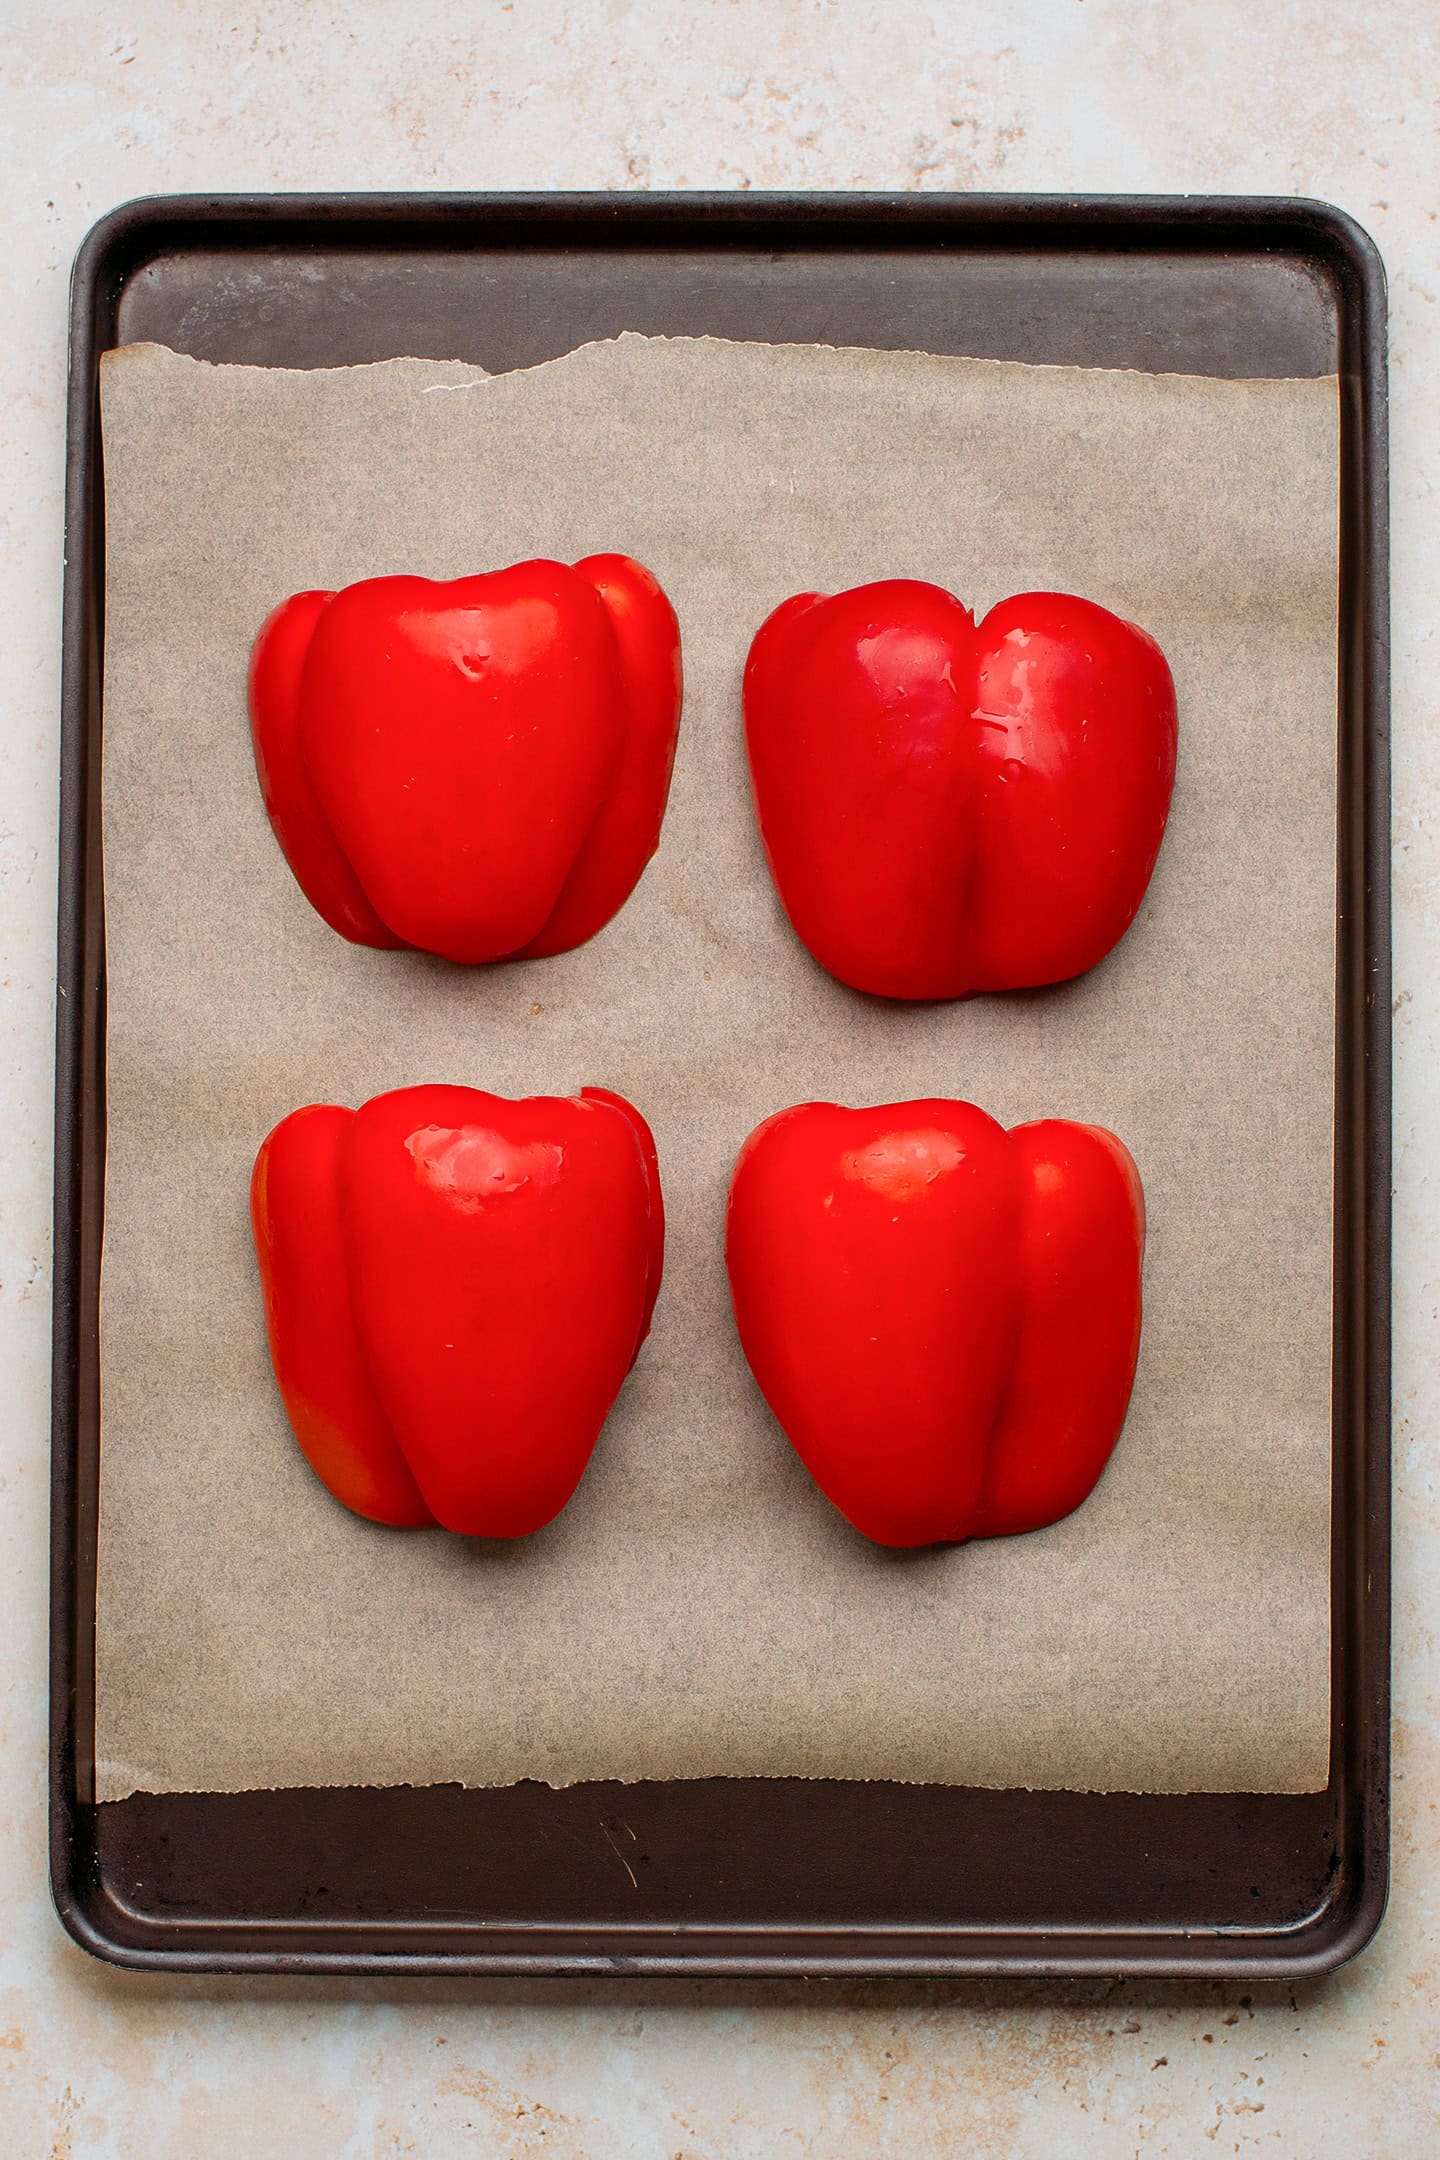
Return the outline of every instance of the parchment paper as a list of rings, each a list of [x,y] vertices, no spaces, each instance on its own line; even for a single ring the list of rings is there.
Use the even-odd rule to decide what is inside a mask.
[[[1233,382],[888,354],[621,338],[506,377],[412,360],[320,373],[215,367],[146,347],[107,357],[103,393],[108,526],[104,768],[110,990],[97,1735],[100,1797],[147,1789],[792,1774],[1096,1788],[1309,1790],[1325,1782],[1327,1735],[1337,402],[1334,380]],[[1125,1434],[1094,1498],[1049,1532],[903,1556],[868,1547],[811,1486],[751,1383],[730,1322],[722,1258],[723,1187],[744,1135],[775,1107],[818,1096],[859,1104],[936,1092],[974,1099],[1007,1123],[1054,1113],[1113,1126],[1142,1168],[1150,1221],[1141,1366]],[[633,1097],[656,1129],[671,1229],[657,1323],[574,1503],[550,1529],[514,1546],[369,1527],[328,1498],[292,1442],[268,1369],[245,1201],[256,1144],[293,1106],[441,1078],[519,1094],[601,1083]],[[1108,962],[1069,988],[915,1009],[862,1000],[826,978],[788,932],[765,874],[749,806],[738,714],[748,638],[785,594],[896,574],[939,580],[980,608],[1023,588],[1077,589],[1151,629],[1173,664],[1182,723],[1172,823],[1141,919]],[[251,764],[243,693],[248,646],[267,609],[288,591],[406,569],[436,576],[604,548],[632,551],[664,580],[682,621],[688,694],[663,849],[620,917],[585,949],[540,963],[477,971],[345,945],[304,903],[268,830]]]

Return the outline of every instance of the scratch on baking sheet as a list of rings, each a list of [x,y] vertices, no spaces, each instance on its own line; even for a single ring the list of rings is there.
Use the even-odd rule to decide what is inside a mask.
[[[638,1891],[638,1878],[616,1842],[609,1825],[601,1818],[602,1832],[628,1876],[633,1887]],[[634,1843],[637,1839],[637,1833],[628,1825],[621,1822],[619,1826],[630,1838]]]

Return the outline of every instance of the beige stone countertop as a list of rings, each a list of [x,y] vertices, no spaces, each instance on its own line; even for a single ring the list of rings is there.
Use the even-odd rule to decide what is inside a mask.
[[[1440,9],[1426,0],[740,0],[101,0],[8,0],[0,14],[0,141],[4,141],[0,435],[0,771],[0,1371],[0,1571],[5,1619],[0,1749],[0,2154],[15,2160],[350,2160],[542,2153],[566,2160],[836,2156],[1265,2154],[1394,2160],[1440,2152],[1440,1488],[1440,1208],[1436,985],[1440,978]],[[1332,1982],[1286,1988],[691,1988],[679,1996],[601,1982],[531,2000],[508,1986],[172,1982],[104,1969],[70,1944],[51,1913],[45,1876],[49,1216],[66,290],[71,257],[94,218],[125,199],[160,192],[460,188],[979,189],[1297,194],[1337,202],[1375,235],[1390,273],[1393,420],[1396,1143],[1394,1872],[1390,1913],[1374,1945]]]

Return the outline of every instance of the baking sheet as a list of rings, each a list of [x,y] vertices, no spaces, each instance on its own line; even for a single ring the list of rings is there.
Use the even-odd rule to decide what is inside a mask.
[[[109,1052],[97,1714],[97,1794],[265,1785],[788,1774],[1150,1790],[1313,1790],[1324,1783],[1328,1732],[1330,1183],[1333,983],[1337,400],[1334,380],[1238,383],[895,355],[623,338],[508,377],[416,361],[314,373],[216,367],[137,347],[104,363],[107,550],[105,781]],[[809,1485],[751,1384],[729,1322],[720,1239],[725,1177],[744,1134],[775,1106],[818,1094],[861,1103],[939,1091],[971,1096],[1007,1122],[1056,1113],[1112,1124],[1140,1162],[1149,1207],[1145,1338],[1130,1421],[1102,1486],[1076,1517],[1032,1537],[901,1557],[866,1547]],[[657,1325],[569,1511],[517,1548],[381,1530],[345,1515],[304,1468],[270,1384],[244,1202],[255,1145],[295,1104],[440,1077],[521,1093],[603,1082],[633,1097],[657,1131],[671,1229]],[[870,1004],[824,978],[783,925],[753,834],[738,725],[740,668],[752,629],[786,592],[904,574],[938,578],[978,607],[1025,586],[1071,586],[1144,623],[1165,645],[1180,692],[1181,760],[1172,825],[1142,917],[1110,962],[1063,990],[914,1010]],[[242,682],[253,630],[286,590],[405,568],[442,576],[542,552],[571,557],[606,546],[637,553],[671,591],[685,634],[687,705],[663,850],[622,915],[582,952],[489,972],[347,947],[309,912],[268,833],[250,765]]]

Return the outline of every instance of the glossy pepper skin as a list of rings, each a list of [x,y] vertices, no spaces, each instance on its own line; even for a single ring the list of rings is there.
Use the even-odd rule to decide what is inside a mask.
[[[859,1531],[896,1548],[1024,1532],[1052,1523],[1078,1507],[1099,1480],[1125,1419],[1139,1349],[1144,1208],[1139,1175],[1121,1142],[1101,1127],[1048,1119],[1006,1131],[976,1106],[935,1098],[857,1110],[814,1102],[779,1112],[752,1132],[736,1162],[728,1198],[727,1261],[739,1339],[769,1405],[820,1488]]]
[[[377,1096],[358,1110],[312,1104],[285,1117],[260,1147],[251,1184],[251,1213],[274,1373],[296,1438],[315,1472],[346,1507],[380,1522],[500,1538],[524,1536],[551,1520],[573,1495],[613,1401],[649,1329],[663,1263],[664,1217],[654,1142],[644,1119],[624,1098],[593,1088],[576,1097],[508,1099],[461,1086],[417,1086]]]
[[[828,972],[855,989],[895,999],[943,999],[1057,983],[1092,968],[1122,937],[1140,906],[1160,848],[1170,804],[1176,759],[1176,705],[1168,663],[1151,637],[1086,599],[1052,593],[1023,593],[999,603],[978,625],[958,599],[932,584],[893,579],[833,595],[799,594],[781,605],[755,635],[744,678],[745,728],[755,806],[770,871],[796,934]]]
[[[658,845],[676,744],[682,692],[676,617],[656,579],[628,557],[598,554],[571,567],[544,559],[444,583],[400,575],[291,596],[270,614],[253,647],[248,681],[252,740],[266,812],[297,881],[319,914],[347,940],[378,947],[417,947],[465,964],[553,954],[586,942],[622,907]]]

